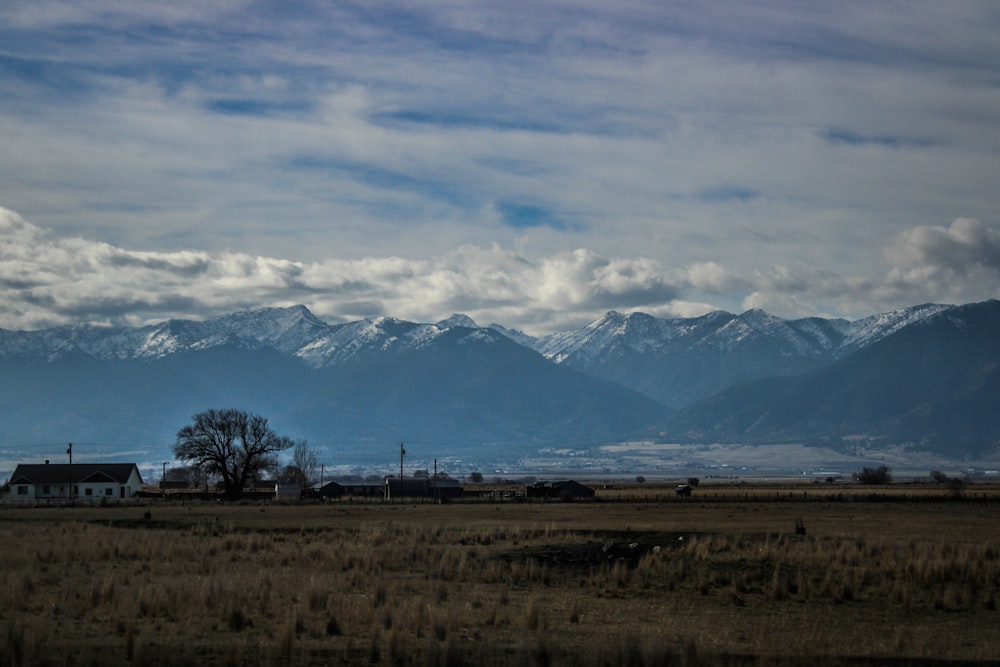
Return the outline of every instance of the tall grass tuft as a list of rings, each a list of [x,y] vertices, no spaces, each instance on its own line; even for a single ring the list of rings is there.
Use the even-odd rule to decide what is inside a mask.
[[[19,625],[15,619],[11,619],[8,623],[4,663],[13,667],[20,667],[25,664],[25,639],[23,626]]]

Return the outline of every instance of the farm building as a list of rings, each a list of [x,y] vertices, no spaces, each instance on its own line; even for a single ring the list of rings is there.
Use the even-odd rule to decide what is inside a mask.
[[[133,463],[96,464],[92,463],[76,464],[18,464],[9,482],[12,500],[80,499],[92,501],[130,498],[140,491],[143,483],[137,465]]]
[[[314,485],[311,489],[312,495],[323,498],[361,497],[368,498],[383,498],[385,492],[384,483],[380,481],[368,481],[346,482],[329,481],[323,484]]]
[[[572,480],[552,482],[539,482],[526,488],[526,495],[528,499],[554,499],[566,501],[588,499],[592,499],[596,496],[594,489]]]
[[[403,498],[424,498],[453,499],[462,497],[462,486],[457,480],[444,478],[413,477],[400,479],[395,477],[386,477],[384,487],[386,500],[392,500]]]
[[[301,498],[302,494],[302,488],[300,484],[296,483],[275,483],[275,500],[297,500]]]
[[[316,498],[339,498],[345,495],[345,488],[339,483],[334,481],[331,481],[320,484],[314,484],[309,490],[310,496]]]

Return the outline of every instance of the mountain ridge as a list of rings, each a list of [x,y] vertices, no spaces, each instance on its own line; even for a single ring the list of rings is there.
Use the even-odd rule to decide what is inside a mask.
[[[663,433],[693,442],[838,442],[865,432],[874,443],[901,439],[921,447],[946,448],[948,416],[961,414],[963,422],[952,427],[964,451],[988,449],[995,440],[991,409],[1000,415],[995,367],[1000,367],[1000,352],[984,342],[974,365],[948,364],[947,359],[962,359],[963,338],[939,332],[984,327],[1000,340],[1000,317],[975,324],[970,319],[999,305],[991,301],[963,306],[923,304],[853,321],[819,318],[782,319],[753,308],[738,315],[716,310],[700,317],[664,319],[645,314],[610,311],[581,329],[535,337],[494,324],[484,327],[458,313],[436,323],[417,323],[386,316],[328,325],[303,306],[249,310],[200,321],[174,320],[142,327],[67,326],[33,332],[0,331],[0,368],[8,385],[0,391],[0,409],[12,417],[0,427],[0,444],[79,438],[84,431],[96,439],[169,442],[175,428],[197,410],[236,403],[293,426],[294,435],[361,449],[366,442],[418,435],[426,440],[523,452],[525,448],[571,444],[584,446]],[[945,393],[916,393],[927,381],[907,375],[923,365],[944,378],[956,368],[965,369]],[[890,398],[851,399],[872,387],[884,387]],[[817,382],[830,384],[833,396],[813,404],[805,399],[824,394]],[[913,436],[917,424],[927,437]]]
[[[755,443],[772,442],[804,442],[827,445],[853,441],[874,447],[885,444],[905,444],[916,449],[972,455],[993,454],[1000,448],[1000,300],[944,308],[924,308],[926,316],[899,326],[880,339],[823,367],[789,379],[765,378],[732,387],[680,411],[654,427],[662,438],[691,442]]]

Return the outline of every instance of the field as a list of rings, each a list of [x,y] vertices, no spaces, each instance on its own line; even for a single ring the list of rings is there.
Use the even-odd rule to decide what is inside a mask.
[[[1000,515],[998,490],[971,486],[962,498],[929,488],[887,487],[875,492],[795,486],[744,488],[702,485],[691,499],[670,498],[669,489],[634,486],[601,489],[597,502],[405,504],[349,503],[287,505],[267,504],[151,503],[118,507],[0,508],[0,623],[7,639],[0,665],[315,665],[338,664],[435,665],[718,665],[995,664],[1000,652]]]

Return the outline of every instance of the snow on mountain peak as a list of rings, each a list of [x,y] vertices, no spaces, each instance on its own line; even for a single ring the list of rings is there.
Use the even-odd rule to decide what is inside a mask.
[[[859,348],[886,337],[908,325],[924,320],[954,306],[935,304],[922,304],[917,306],[880,313],[851,323],[843,347],[853,349]]]
[[[50,359],[81,353],[101,359],[157,358],[177,353],[233,344],[251,348],[268,347],[296,357],[313,367],[336,365],[357,357],[423,346],[452,328],[481,329],[469,316],[457,313],[434,324],[418,324],[382,315],[335,326],[324,322],[302,305],[244,311],[201,321],[174,320],[138,328],[83,325],[62,327],[36,332],[0,332],[0,356],[39,356]],[[737,316],[718,310],[697,318],[664,319],[637,312],[624,314],[613,309],[584,327],[536,338],[494,324],[488,327],[560,364],[572,358],[574,364],[586,366],[609,354],[615,357],[624,353],[663,355],[670,349],[683,350],[711,349],[731,351],[756,341],[781,341],[788,353],[808,356],[831,354],[837,358],[950,308],[946,305],[926,304],[867,317],[855,322],[817,318],[785,320],[755,308]]]
[[[447,318],[436,323],[439,328],[444,329],[455,327],[462,327],[476,329],[480,328],[473,319],[466,315],[457,313],[455,313]]]

